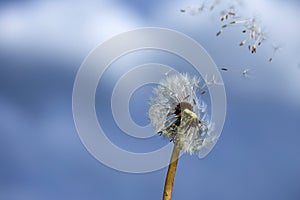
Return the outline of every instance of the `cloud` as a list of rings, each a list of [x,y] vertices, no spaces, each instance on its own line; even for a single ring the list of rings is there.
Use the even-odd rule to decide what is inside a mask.
[[[116,34],[139,26],[140,22],[137,17],[131,14],[129,10],[115,4],[111,4],[106,1],[76,1],[36,1],[25,4],[9,4],[0,8],[0,42],[3,49],[32,48],[36,49],[58,50],[76,52],[85,52],[96,46],[99,43],[111,37]]]
[[[198,5],[197,1],[190,2],[174,1],[161,2],[160,6],[153,6],[153,16],[151,20],[144,21],[128,6],[107,1],[90,1],[86,2],[82,0],[76,2],[65,0],[63,1],[36,1],[23,4],[8,4],[0,8],[0,50],[19,50],[42,53],[48,51],[61,54],[65,56],[70,55],[74,58],[74,55],[86,56],[88,52],[102,42],[116,34],[135,28],[145,26],[158,26],[170,28],[181,31],[196,39],[206,48],[217,63],[235,65],[232,67],[252,67],[254,75],[258,76],[254,87],[246,84],[249,88],[245,89],[245,95],[264,94],[266,89],[271,90],[274,97],[279,93],[290,101],[299,105],[300,99],[299,87],[300,83],[299,53],[300,45],[299,39],[300,31],[297,21],[300,15],[294,3],[266,0],[262,1],[258,0],[247,1],[241,11],[246,16],[259,15],[268,32],[270,44],[258,50],[258,54],[253,56],[236,45],[239,41],[240,33],[229,32],[230,34],[225,33],[219,38],[214,37],[220,25],[217,12],[213,18],[208,12],[193,16],[179,12],[180,8],[189,5]],[[265,62],[272,53],[271,43],[282,44],[283,48],[275,56],[272,63]],[[239,83],[230,80],[230,87],[236,88],[241,86],[239,78]],[[224,47],[231,50],[226,52],[219,47]],[[281,84],[280,89],[276,85]]]

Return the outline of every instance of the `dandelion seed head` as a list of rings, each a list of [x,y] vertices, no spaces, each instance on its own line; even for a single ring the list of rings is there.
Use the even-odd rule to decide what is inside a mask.
[[[200,151],[204,144],[207,144],[204,142],[207,138],[211,127],[207,112],[207,104],[200,98],[198,93],[199,89],[200,78],[192,77],[187,74],[173,74],[168,76],[158,84],[158,86],[153,91],[154,94],[150,101],[150,106],[148,114],[152,124],[158,133],[173,142],[179,143],[183,152],[193,154]]]

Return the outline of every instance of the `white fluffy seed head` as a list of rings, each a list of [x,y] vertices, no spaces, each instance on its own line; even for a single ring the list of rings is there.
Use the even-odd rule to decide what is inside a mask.
[[[199,82],[200,84],[201,78],[192,77],[187,74],[174,74],[168,76],[160,82],[153,92],[154,94],[150,101],[150,108],[148,114],[152,124],[155,128],[157,132],[167,138],[171,141],[179,143],[183,152],[193,154],[198,152],[209,143],[209,133],[212,127],[207,114],[207,106],[197,93],[201,94]]]

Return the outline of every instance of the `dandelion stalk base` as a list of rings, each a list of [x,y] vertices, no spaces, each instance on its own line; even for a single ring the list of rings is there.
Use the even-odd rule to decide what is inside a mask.
[[[172,191],[174,182],[178,160],[180,153],[181,149],[180,145],[175,142],[171,158],[165,182],[165,184],[163,196],[163,200],[171,200],[172,195]]]

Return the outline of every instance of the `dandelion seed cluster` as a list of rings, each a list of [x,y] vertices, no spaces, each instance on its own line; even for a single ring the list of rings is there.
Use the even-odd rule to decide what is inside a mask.
[[[198,97],[197,93],[201,94],[200,78],[192,77],[187,74],[174,74],[168,76],[158,84],[158,87],[154,89],[154,94],[150,101],[149,117],[153,126],[159,134],[180,145],[181,149],[184,153],[188,153],[193,154],[198,152],[208,144],[214,141],[210,136],[212,126],[208,117],[207,110],[207,106],[202,99]]]
[[[226,0],[203,0],[202,3],[196,6],[187,6],[179,11],[184,13],[188,13],[192,15],[200,14],[205,11],[209,11],[212,12],[218,10],[217,7],[221,8],[226,7],[220,11],[220,20],[223,24],[216,34],[216,36],[220,36],[224,30],[234,26],[240,26],[242,29],[242,34],[246,35],[245,39],[239,42],[239,46],[246,46],[249,51],[253,54],[257,52],[258,47],[262,45],[267,39],[266,33],[263,29],[262,23],[258,18],[254,17],[245,17],[240,14],[242,13],[235,11],[239,8],[244,4],[242,0],[234,0],[230,1]],[[270,63],[273,60],[274,52],[273,55],[268,59]]]
[[[234,11],[228,11],[226,15],[221,17],[221,21],[225,21],[229,19],[230,17],[231,21],[229,23],[222,25],[221,30],[215,35],[219,36],[224,28],[226,28],[230,26],[242,26],[243,28],[242,33],[249,33],[247,37],[242,41],[238,44],[241,46],[245,46],[243,45],[248,44],[248,49],[252,54],[256,53],[257,47],[261,45],[263,41],[267,40],[266,39],[265,32],[262,30],[260,22],[257,18],[241,19],[241,17],[236,15]]]

